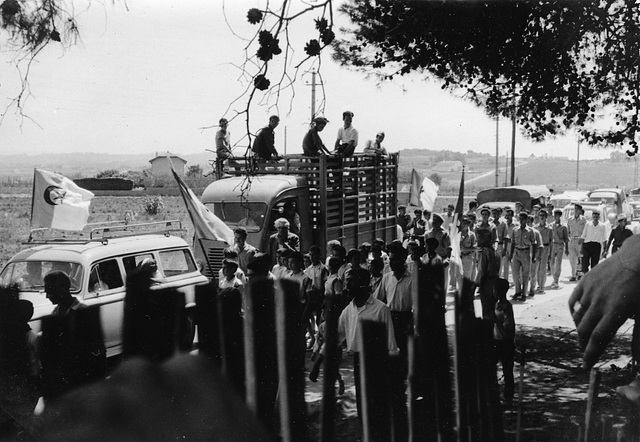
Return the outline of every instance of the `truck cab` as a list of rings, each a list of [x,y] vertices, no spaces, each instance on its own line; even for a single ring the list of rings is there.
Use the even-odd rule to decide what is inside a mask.
[[[396,223],[397,193],[397,166],[398,154],[381,157],[376,157],[357,154],[347,158],[320,156],[288,155],[277,162],[256,162],[252,159],[232,158],[229,165],[229,175],[210,184],[202,194],[202,203],[232,229],[242,225],[248,232],[247,243],[266,253],[269,237],[276,232],[274,225],[276,219],[283,217],[289,220],[292,232],[300,237],[301,251],[306,252],[312,244],[318,244],[323,251],[328,240],[338,239],[346,249],[357,247],[363,242],[381,238],[389,242],[397,237]],[[198,238],[194,247],[195,257],[206,276],[211,277],[220,269],[224,248],[229,246],[224,242]]]

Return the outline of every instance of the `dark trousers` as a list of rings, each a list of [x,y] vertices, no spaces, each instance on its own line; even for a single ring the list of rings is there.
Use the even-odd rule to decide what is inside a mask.
[[[582,271],[585,275],[591,267],[592,270],[599,262],[601,254],[601,243],[597,242],[584,242],[582,249]]]
[[[404,372],[406,375],[406,370],[408,366],[407,339],[412,322],[413,317],[411,311],[399,312],[401,311],[392,311],[391,314],[394,332],[400,355],[402,362],[402,367],[404,367]]]
[[[353,366],[354,380],[356,396],[356,400],[357,412],[359,420],[362,421],[362,415],[361,411],[362,407],[361,401],[360,382],[360,370],[359,353],[354,351],[353,356]]]

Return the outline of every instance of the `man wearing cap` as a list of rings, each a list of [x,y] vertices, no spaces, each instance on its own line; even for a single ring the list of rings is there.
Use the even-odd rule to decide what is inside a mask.
[[[470,230],[471,221],[465,216],[462,220],[461,224],[460,239],[460,250],[462,266],[462,274],[463,278],[472,280],[474,276],[475,259],[476,251],[476,237],[474,232]],[[462,287],[458,287],[459,290]]]
[[[368,140],[365,144],[364,153],[367,155],[374,156],[387,155],[387,151],[381,144],[385,137],[385,132],[378,132],[374,140]]]
[[[556,209],[553,211],[554,221],[551,227],[552,233],[551,266],[553,278],[552,289],[559,289],[559,278],[561,273],[561,269],[563,257],[563,254],[569,256],[569,237],[567,227],[561,223],[562,211],[561,209]]]
[[[622,245],[625,240],[633,235],[633,232],[627,228],[627,216],[624,214],[619,214],[617,217],[618,225],[613,229],[612,229],[607,242],[606,241],[604,245],[604,249],[602,255],[604,259],[607,255],[608,247],[610,244],[612,248],[611,253],[615,253]]]
[[[513,221],[514,215],[514,210],[509,207],[505,207],[504,215],[505,221],[505,233],[503,237],[504,245],[500,253],[502,262],[502,267],[500,277],[504,279],[509,280],[509,276],[511,264],[510,259],[510,247],[513,230],[516,225]]]
[[[583,241],[582,252],[582,272],[585,274],[599,263],[600,257],[602,253],[602,247],[607,241],[605,225],[599,222],[600,213],[595,209],[592,213],[592,220],[586,223],[586,224],[581,237]]]
[[[414,217],[412,221],[407,225],[407,230],[411,230],[411,238],[419,241],[420,245],[424,246],[424,236],[429,227],[427,220],[423,218],[423,211],[420,209],[414,209]]]
[[[513,228],[510,253],[515,289],[514,300],[526,300],[527,289],[528,287],[531,264],[537,255],[536,235],[532,228],[526,225],[529,216],[525,211],[519,213],[519,225]]]
[[[358,132],[352,125],[352,120],[354,116],[354,113],[350,111],[345,111],[342,115],[344,124],[343,127],[339,128],[337,138],[335,144],[335,153],[342,157],[347,157],[352,156],[358,143]]]
[[[577,267],[578,261],[582,248],[582,234],[586,224],[586,219],[583,215],[582,205],[578,204],[574,204],[574,216],[568,219],[567,227],[569,236],[569,260],[571,267],[571,276],[570,281],[576,281],[577,277]]]
[[[326,147],[318,134],[325,128],[328,121],[325,117],[317,117],[313,119],[313,125],[304,137],[302,145],[304,155],[311,156],[319,156],[323,154],[331,155],[330,151]]]
[[[445,213],[441,214],[444,221],[443,226],[444,229],[448,231],[450,230],[450,226],[454,219],[454,213],[453,213],[455,208],[453,204],[449,204]]]

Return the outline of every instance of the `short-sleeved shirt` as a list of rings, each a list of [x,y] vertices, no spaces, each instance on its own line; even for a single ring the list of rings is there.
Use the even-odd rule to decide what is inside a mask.
[[[584,229],[587,222],[585,217],[581,214],[577,220],[575,216],[570,218],[567,223],[568,232],[570,238],[580,238],[582,235]]]
[[[531,227],[527,226],[522,230],[520,226],[516,226],[513,230],[512,235],[512,242],[515,246],[516,249],[522,249],[530,247],[538,242],[534,231]]]
[[[461,255],[465,256],[476,252],[476,237],[474,233],[470,229],[466,234],[460,233],[460,249]]]
[[[595,226],[592,220],[586,224],[581,237],[585,243],[590,242],[604,243],[607,239],[606,234],[606,229],[603,223],[599,223]]]
[[[394,272],[385,273],[382,278],[381,284],[377,296],[379,300],[386,301],[386,303],[392,311],[406,312],[412,310],[412,279],[410,274],[406,269],[400,279],[397,279]]]
[[[625,240],[633,235],[633,233],[630,229],[626,228],[621,228],[620,226],[616,226],[611,232],[609,237],[609,241],[612,245],[613,251],[617,251],[618,248],[622,246],[622,245]]]
[[[449,250],[447,250],[451,248],[451,243],[450,238],[448,232],[440,228],[433,228],[425,234],[425,239],[429,238],[433,238],[437,239],[439,243],[438,247],[435,251],[439,256],[443,258],[447,258],[449,254]]]
[[[563,224],[553,223],[551,228],[552,230],[552,242],[555,244],[564,244],[569,240],[567,227]]]
[[[357,307],[353,301],[349,303],[342,312],[339,319],[338,330],[338,339],[340,344],[346,340],[348,351],[359,352],[362,350],[361,343],[359,321],[364,320],[379,322],[385,324],[387,332],[387,348],[389,352],[393,352],[397,351],[397,345],[389,307],[379,300],[370,295],[363,307]]]
[[[541,245],[545,246],[549,246],[552,240],[552,236],[553,232],[551,228],[550,229],[549,224],[545,224],[544,227],[540,224],[536,227],[542,239],[542,243]]]
[[[322,141],[316,128],[311,128],[304,137],[302,145],[304,155],[311,156],[320,156],[323,152],[324,143]]]
[[[215,140],[216,146],[216,154],[219,160],[228,158],[231,154],[230,139],[230,133],[228,130],[223,132],[222,130],[218,130],[216,134]]]
[[[376,141],[378,140],[368,140],[365,144],[364,152],[365,154],[374,155],[387,155],[387,151],[386,150],[381,144]]]
[[[304,270],[305,274],[310,278],[311,282],[311,288],[318,291],[322,292],[324,289],[326,281],[328,277],[328,271],[326,267],[321,262],[316,265],[311,265]]]
[[[398,215],[396,220],[398,225],[401,227],[403,232],[406,232],[411,221],[411,218],[409,214],[406,214],[402,215]]]
[[[338,133],[337,138],[343,143],[349,143],[350,141],[354,141],[354,149],[358,143],[358,133],[356,129],[351,125],[348,129],[343,126],[338,129]]]
[[[277,155],[277,152],[275,148],[275,134],[273,130],[270,126],[266,126],[259,131],[254,141],[253,150],[257,156],[263,159],[270,159],[273,155]]]

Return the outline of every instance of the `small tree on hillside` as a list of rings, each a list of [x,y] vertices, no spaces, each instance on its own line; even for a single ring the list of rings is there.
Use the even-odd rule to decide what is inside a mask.
[[[202,176],[203,171],[200,165],[190,165],[187,170],[187,174],[186,172],[187,177],[197,178]]]

